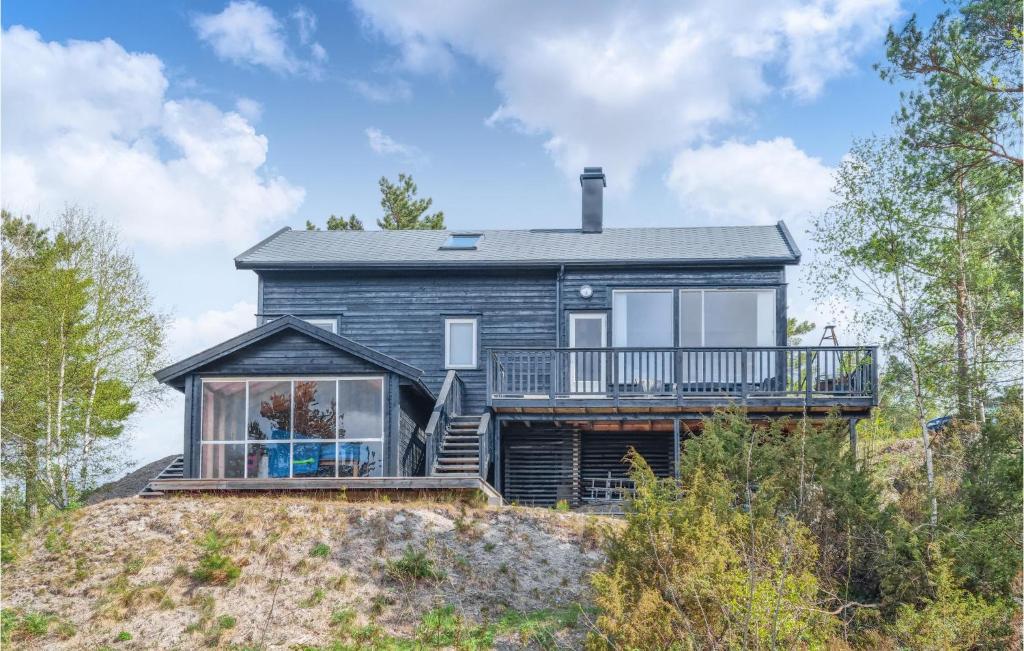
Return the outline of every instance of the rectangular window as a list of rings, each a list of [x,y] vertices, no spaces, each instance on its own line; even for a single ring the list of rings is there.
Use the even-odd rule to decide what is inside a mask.
[[[477,233],[451,233],[448,237],[440,249],[444,250],[448,249],[455,250],[475,250],[482,234]]]
[[[200,465],[202,478],[259,478],[380,476],[383,472],[382,459],[384,420],[383,377],[339,377],[335,378],[257,378],[203,381]]]
[[[477,318],[446,318],[444,322],[445,350],[445,368],[452,369],[472,369],[477,368],[478,348]]]
[[[759,347],[776,345],[775,320],[775,290],[681,290],[680,295],[680,345],[686,347],[704,346],[709,347]]]
[[[331,332],[337,335],[337,327],[338,323],[336,318],[304,318],[303,320],[310,324]]]
[[[709,289],[705,290],[681,290],[679,303],[680,343],[681,347],[704,348],[736,348],[769,347],[776,345],[775,321],[776,311],[774,290],[745,290]],[[684,392],[688,386],[701,387],[735,383],[742,377],[748,382],[756,384],[768,381],[775,375],[775,355],[752,352],[709,350],[685,352],[681,355],[682,383]]]
[[[639,393],[646,394],[671,392],[673,377],[672,352],[644,350],[643,349],[672,347],[674,343],[673,290],[614,290],[613,295],[613,342],[615,347],[631,349],[616,353],[617,380],[621,394]]]

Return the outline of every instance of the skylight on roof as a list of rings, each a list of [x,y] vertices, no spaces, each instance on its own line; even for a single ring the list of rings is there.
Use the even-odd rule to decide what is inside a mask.
[[[477,233],[451,233],[441,248],[443,250],[447,249],[460,250],[475,250],[482,234]]]

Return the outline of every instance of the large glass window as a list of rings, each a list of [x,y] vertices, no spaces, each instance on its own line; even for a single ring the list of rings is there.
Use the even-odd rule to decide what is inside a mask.
[[[378,476],[382,474],[383,428],[383,379],[379,377],[347,377],[343,378],[257,378],[242,380],[205,380],[203,384],[201,474],[204,478],[258,478]]]
[[[698,346],[717,347],[750,347],[775,345],[775,292],[771,290],[681,290],[680,295],[680,345],[686,347]]]
[[[671,347],[673,343],[673,294],[671,290],[642,291],[638,290],[615,290],[613,294],[613,338],[615,347]]]
[[[776,344],[775,321],[776,311],[774,290],[681,290],[679,303],[680,346],[716,349],[731,348],[771,347]],[[742,379],[747,382],[762,383],[774,376],[775,356],[767,353],[712,350],[685,352],[681,355],[681,381],[685,391],[688,383],[703,383],[704,390],[717,384],[732,385]]]
[[[654,348],[671,347],[674,343],[673,290],[615,290],[613,294],[613,341],[615,347],[640,348]],[[617,380],[620,392],[625,394],[638,392],[647,394],[652,393],[670,392],[673,379],[672,351],[629,350],[616,353]]]

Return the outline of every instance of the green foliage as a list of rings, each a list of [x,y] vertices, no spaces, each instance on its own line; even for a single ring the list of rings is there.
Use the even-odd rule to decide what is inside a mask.
[[[401,558],[388,561],[387,566],[387,574],[395,579],[418,581],[424,580],[437,581],[444,579],[446,575],[436,567],[434,561],[426,556],[426,552],[414,550],[411,546],[406,548]]]
[[[928,577],[932,594],[916,604],[904,603],[899,606],[894,621],[885,628],[902,648],[953,649],[994,648],[1009,638],[1013,606],[993,604],[959,587],[952,569],[952,562],[940,554],[936,546],[929,551],[936,558]]]
[[[192,578],[200,584],[213,585],[231,585],[241,576],[241,567],[225,552],[235,541],[212,529],[200,542],[199,545],[203,551],[200,557],[198,566],[191,574]]]
[[[362,222],[356,215],[352,214],[348,218],[335,216],[331,213],[326,222],[327,230],[332,231],[340,230],[357,231],[365,230]],[[312,221],[306,220],[306,230],[320,230]]]
[[[115,638],[115,642],[125,642],[130,641],[134,638],[131,633],[127,631],[122,631],[117,634]]]
[[[376,222],[381,229],[390,230],[420,229],[439,230],[444,228],[444,216],[442,211],[431,214],[426,214],[432,204],[432,198],[416,198],[417,186],[410,175],[400,173],[396,184],[385,177],[380,178],[381,206],[385,215]]]
[[[793,517],[779,517],[753,503],[748,490],[737,504],[735,486],[722,471],[732,462],[724,453],[731,443],[722,436],[716,444],[707,445],[693,458],[717,457],[721,463],[698,467],[692,462],[683,484],[657,479],[644,460],[633,452],[631,456],[636,493],[628,505],[624,530],[608,532],[606,567],[592,578],[600,614],[597,619],[598,632],[589,636],[588,645],[594,648],[674,648],[751,646],[790,646],[822,644],[838,622],[822,609],[819,581],[814,573],[819,553],[806,527]],[[740,450],[740,459],[749,457]]]
[[[554,511],[564,513],[570,511],[570,506],[568,500],[562,499],[557,501],[554,507]]]
[[[807,334],[813,332],[816,327],[815,323],[806,321],[799,321],[794,317],[787,318],[787,344],[791,346],[797,346],[801,345],[802,337]]]
[[[0,390],[4,428],[3,463],[6,481],[3,515],[4,543],[13,543],[22,529],[43,513],[45,504],[57,509],[68,509],[95,485],[96,478],[120,464],[125,450],[120,443],[126,424],[139,405],[155,398],[160,389],[152,378],[164,340],[166,317],[154,308],[152,297],[132,257],[119,243],[116,232],[99,220],[75,208],[68,208],[56,221],[53,233],[36,227],[29,218],[18,218],[3,210],[3,273],[0,354]]]
[[[454,648],[468,651],[479,649],[490,649],[493,644],[495,632],[492,627],[468,624],[452,605],[449,605],[429,611],[424,615],[416,632],[417,641],[434,648]]]
[[[385,177],[380,177],[379,184],[381,196],[380,203],[384,216],[376,220],[378,227],[384,230],[406,230],[415,229],[444,230],[444,216],[442,211],[427,214],[432,204],[432,198],[417,198],[418,188],[410,175],[400,173],[396,183]],[[331,214],[326,221],[327,230],[361,231],[365,229],[363,223],[354,213],[347,218]],[[311,221],[306,220],[306,230],[319,230],[318,226]]]
[[[317,606],[322,603],[326,595],[324,590],[320,588],[315,588],[310,596],[303,600],[299,603],[300,607],[307,608],[312,608]]]
[[[53,614],[4,608],[0,613],[0,644],[6,647],[16,642],[28,642],[51,636],[55,636],[61,639],[68,639],[74,636],[76,631],[74,626],[67,620]]]
[[[310,551],[310,556],[316,558],[328,558],[330,554],[330,547],[326,544],[321,542],[316,544]]]

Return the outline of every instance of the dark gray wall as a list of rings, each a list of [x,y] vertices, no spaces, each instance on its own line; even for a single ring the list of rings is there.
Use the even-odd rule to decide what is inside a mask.
[[[610,310],[612,290],[633,288],[734,287],[776,287],[778,345],[785,345],[786,293],[784,266],[761,268],[723,268],[601,269],[566,268],[560,283],[558,270],[527,270],[387,273],[381,272],[264,272],[260,274],[259,311],[265,320],[286,314],[339,318],[339,333],[424,371],[423,381],[436,393],[444,379],[443,320],[444,316],[478,316],[481,355],[476,370],[458,370],[466,386],[466,411],[479,412],[485,405],[487,347],[528,347],[568,345],[567,313],[576,310]],[[580,298],[579,287],[589,283],[595,292],[590,300]]]
[[[458,370],[466,388],[466,409],[479,413],[484,407],[486,376],[485,348],[492,347],[551,346],[555,345],[555,272],[510,271],[489,273],[471,272],[410,272],[406,275],[332,272],[263,273],[263,303],[259,311],[268,318],[284,314],[332,314],[340,316],[340,334],[425,371],[422,380],[436,395],[445,377],[443,353],[443,320],[445,316],[479,316],[480,355],[477,370]]]

